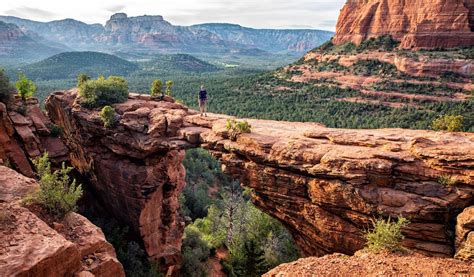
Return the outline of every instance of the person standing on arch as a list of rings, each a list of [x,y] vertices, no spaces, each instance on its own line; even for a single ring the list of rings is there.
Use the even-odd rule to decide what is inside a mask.
[[[207,117],[207,106],[206,108],[208,98],[207,96],[207,92],[205,89],[204,85],[201,85],[201,89],[200,90],[198,99],[199,103],[200,111],[202,117],[203,115]]]

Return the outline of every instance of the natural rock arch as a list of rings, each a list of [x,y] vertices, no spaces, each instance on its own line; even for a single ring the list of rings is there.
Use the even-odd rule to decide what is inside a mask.
[[[447,133],[427,131],[395,129],[365,130],[330,129],[316,123],[304,123],[251,120],[252,133],[240,136],[235,143],[227,138],[226,116],[220,115],[201,117],[191,110],[170,100],[155,101],[148,96],[131,94],[128,101],[114,106],[119,116],[117,126],[107,129],[103,127],[97,111],[83,108],[75,102],[77,90],[53,93],[47,100],[46,107],[51,120],[64,128],[64,139],[70,151],[70,160],[74,167],[89,178],[97,195],[113,215],[142,237],[148,256],[166,266],[179,265],[181,240],[184,224],[179,214],[178,196],[184,186],[185,171],[182,163],[185,148],[200,146],[208,150],[224,164],[225,172],[239,178],[245,185],[254,189],[253,201],[259,208],[280,220],[290,231],[305,255],[321,255],[334,252],[352,253],[364,246],[362,232],[374,216],[402,216],[410,217],[412,224],[403,231],[406,236],[404,245],[417,251],[436,256],[453,256],[454,222],[457,215],[465,208],[473,204],[474,182],[474,135],[466,133]],[[452,187],[438,183],[439,176],[448,176],[456,181]]]

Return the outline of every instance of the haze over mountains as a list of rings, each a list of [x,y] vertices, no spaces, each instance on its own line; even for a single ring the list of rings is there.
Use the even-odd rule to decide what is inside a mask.
[[[167,21],[161,16],[147,16],[129,17],[122,12],[111,16],[105,25],[97,24],[87,24],[73,19],[69,19],[47,22],[40,22],[9,16],[0,16],[0,21],[6,22],[0,25],[0,47],[3,51],[0,55],[0,59],[11,56],[18,49],[23,49],[17,53],[15,58],[22,61],[38,60],[64,51],[98,51],[111,53],[119,52],[147,54],[164,53],[186,53],[209,54],[245,53],[245,55],[286,54],[299,55],[327,41],[334,33],[318,30],[288,30],[254,29],[232,24],[204,24],[189,26],[176,26]]]

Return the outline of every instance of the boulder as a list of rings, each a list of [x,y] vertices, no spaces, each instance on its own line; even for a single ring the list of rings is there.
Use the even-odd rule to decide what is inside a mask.
[[[20,205],[21,199],[40,187],[35,180],[26,177],[9,168],[0,165],[0,235],[2,239],[0,243],[0,272],[5,276],[72,276],[76,274],[88,272],[96,276],[125,276],[122,265],[118,262],[113,246],[107,242],[101,230],[81,215],[74,213],[69,213],[61,222],[54,222],[51,226],[33,212]]]

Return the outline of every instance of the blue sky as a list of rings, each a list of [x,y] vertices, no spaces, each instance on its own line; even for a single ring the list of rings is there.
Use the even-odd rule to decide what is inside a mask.
[[[176,25],[188,25],[209,22],[222,22],[235,23],[245,26],[259,28],[312,28],[330,30],[334,30],[339,12],[346,0],[239,0],[129,0],[124,1],[108,0],[86,0],[76,1],[54,0],[31,1],[23,0],[2,0],[0,7],[0,15],[11,15],[41,21],[47,21],[68,18],[74,18],[89,23],[99,23],[104,24],[111,14],[117,12],[126,12],[129,16],[144,15],[163,15],[165,19]]]

